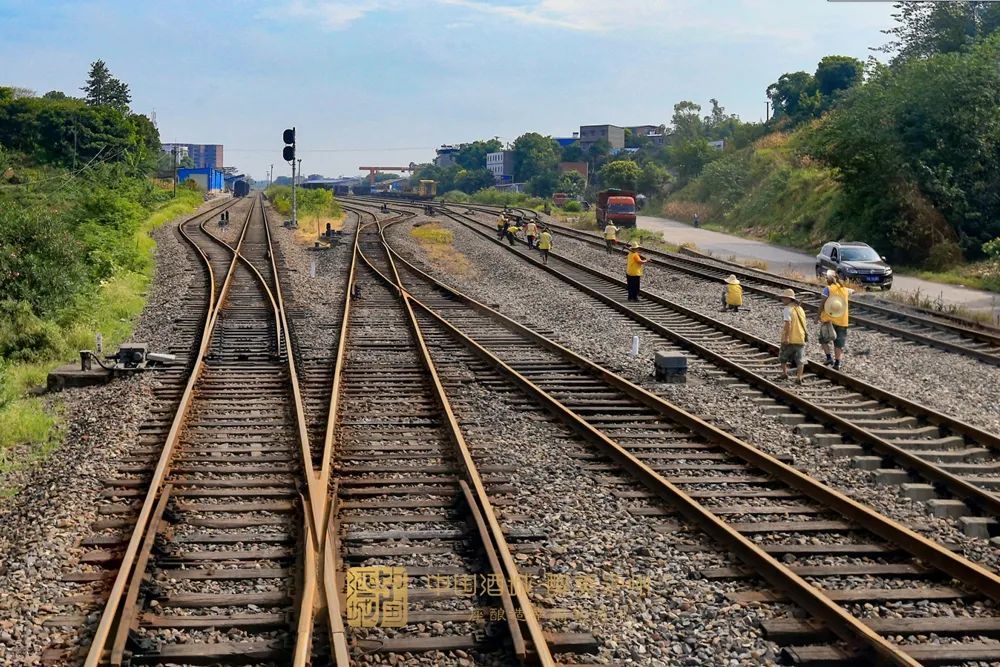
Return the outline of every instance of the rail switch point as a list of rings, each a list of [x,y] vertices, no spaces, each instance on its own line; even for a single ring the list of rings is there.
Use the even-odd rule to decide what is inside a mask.
[[[687,365],[687,357],[683,354],[678,352],[658,351],[655,353],[654,364],[655,378],[659,381],[664,381],[670,383],[686,383]]]

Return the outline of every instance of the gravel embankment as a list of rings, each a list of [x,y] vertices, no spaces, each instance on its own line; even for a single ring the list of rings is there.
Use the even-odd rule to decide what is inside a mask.
[[[853,326],[849,335],[844,371],[882,388],[994,432],[1000,431],[1000,409],[993,397],[995,387],[1000,386],[1000,369],[969,358],[901,340],[885,334]],[[782,306],[778,301],[749,295],[752,306],[736,315],[719,313],[719,303],[722,287],[656,265],[648,265],[642,286],[659,295],[767,340],[777,341],[780,336]],[[624,274],[624,256],[609,256],[588,244],[556,235],[556,251],[570,258],[596,267],[612,275]],[[822,362],[823,354],[817,342],[809,346],[808,357]],[[811,334],[818,335],[815,327]]]
[[[653,351],[669,346],[644,333],[640,338],[640,354],[635,358],[629,357],[628,346],[634,328],[631,323],[547,274],[528,265],[510,253],[455,223],[441,222],[455,232],[455,247],[467,256],[475,266],[490,268],[471,281],[449,274],[446,268],[427,264],[424,251],[409,234],[407,224],[392,228],[389,237],[395,248],[418,260],[418,265],[467,294],[536,329],[557,332],[556,338],[577,352],[603,364],[691,412],[712,420],[755,446],[774,455],[791,456],[796,467],[897,520],[907,522],[934,539],[957,544],[967,556],[993,567],[1000,565],[1000,554],[988,542],[964,536],[951,521],[929,516],[921,503],[916,503],[872,483],[865,472],[851,467],[848,460],[832,457],[826,448],[817,446],[772,417],[761,413],[749,399],[705,372],[708,366],[694,362],[689,368],[688,384],[681,385],[654,383],[651,373]],[[561,249],[567,242],[559,241]]]
[[[78,569],[77,560],[84,551],[78,541],[90,534],[100,504],[101,479],[115,476],[115,462],[135,446],[137,432],[153,402],[153,392],[159,380],[152,372],[96,388],[75,389],[45,398],[48,406],[62,419],[63,443],[44,457],[2,479],[3,487],[17,491],[0,505],[0,606],[0,661],[4,664],[39,665],[43,649],[75,646],[77,639],[74,629],[43,626],[43,621],[53,614],[79,614],[78,607],[57,604],[59,597],[84,591],[83,585],[61,581],[67,574]],[[176,234],[177,219],[158,228],[153,234],[157,242],[155,278],[150,286],[147,305],[136,325],[132,340],[150,343],[150,350],[166,351],[172,342],[174,320],[183,314],[184,298],[193,281],[198,284],[199,273],[192,268],[194,258],[187,244]]]

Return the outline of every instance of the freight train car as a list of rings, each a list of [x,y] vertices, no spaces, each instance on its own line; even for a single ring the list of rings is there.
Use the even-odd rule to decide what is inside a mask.
[[[234,197],[244,197],[248,196],[250,191],[250,187],[249,183],[245,180],[236,180],[233,185],[233,193]]]

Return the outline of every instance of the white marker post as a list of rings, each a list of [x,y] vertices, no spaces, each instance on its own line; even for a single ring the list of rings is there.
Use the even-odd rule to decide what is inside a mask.
[[[632,339],[631,347],[630,351],[629,356],[633,357],[637,357],[639,352],[639,335],[634,335]]]
[[[311,278],[315,278],[316,274],[316,261],[312,259],[310,266],[310,276]]]

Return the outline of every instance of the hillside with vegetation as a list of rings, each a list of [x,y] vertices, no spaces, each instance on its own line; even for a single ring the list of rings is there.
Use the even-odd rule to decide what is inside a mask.
[[[515,181],[524,182],[529,194],[545,198],[556,192],[589,197],[604,187],[634,188],[649,198],[648,212],[689,222],[697,212],[702,223],[814,251],[825,240],[840,238],[867,241],[901,266],[953,274],[942,277],[1000,291],[1000,208],[1000,3],[960,1],[949,3],[896,3],[895,25],[885,31],[889,40],[869,62],[835,54],[821,59],[812,72],[799,71],[782,74],[766,90],[773,113],[766,123],[745,123],[713,99],[708,113],[691,100],[678,102],[665,129],[667,146],[653,146],[646,137],[626,136],[627,152],[614,155],[600,141],[585,153],[576,145],[562,147],[551,138],[528,132],[512,143]],[[472,193],[488,184],[480,154],[501,148],[496,141],[471,143],[452,168],[427,167],[413,177],[439,179],[442,189]],[[592,182],[555,170],[559,161],[588,161]],[[461,201],[460,192],[446,195]]]
[[[102,61],[94,62],[80,99],[55,90],[39,96],[24,88],[0,87],[0,469],[5,463],[5,447],[26,443],[45,444],[53,437],[51,416],[45,413],[36,399],[26,398],[26,390],[44,382],[47,369],[64,360],[72,360],[79,349],[93,348],[95,334],[100,331],[109,347],[129,336],[132,320],[143,307],[145,291],[153,272],[153,242],[147,233],[159,224],[197,207],[204,194],[182,187],[175,200],[166,184],[154,179],[161,144],[157,130],[147,117],[130,112],[128,85],[114,78]]]

